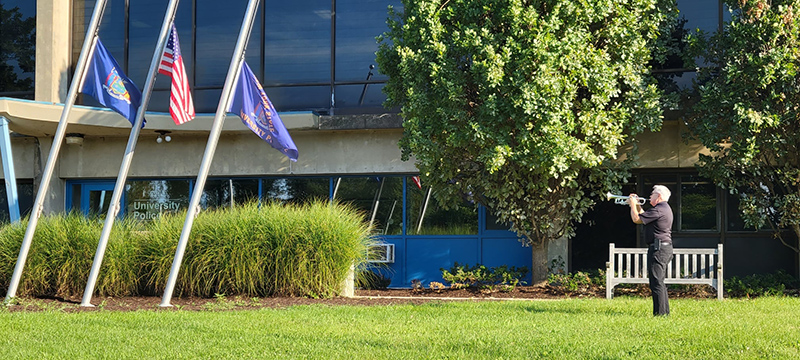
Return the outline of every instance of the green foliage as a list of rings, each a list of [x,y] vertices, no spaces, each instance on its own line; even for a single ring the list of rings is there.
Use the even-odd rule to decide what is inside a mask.
[[[383,290],[387,289],[392,279],[388,277],[379,272],[374,271],[366,269],[361,271],[360,271],[356,277],[356,287],[358,287],[369,290]]]
[[[740,210],[747,225],[758,228],[769,227],[782,242],[796,251],[800,251],[794,243],[783,238],[783,231],[789,229],[800,237],[800,125],[797,105],[800,101],[800,89],[797,82],[800,65],[800,18],[795,14],[800,8],[800,1],[794,0],[725,1],[732,11],[732,18],[722,31],[711,36],[702,33],[689,39],[693,53],[710,66],[701,70],[696,88],[696,104],[687,122],[691,136],[713,151],[711,155],[701,155],[698,167],[701,175],[711,178],[719,185],[740,198]]]
[[[338,293],[351,265],[361,266],[365,264],[368,245],[375,241],[361,213],[346,205],[330,204],[326,201],[313,201],[300,205],[285,205],[277,203],[261,204],[252,203],[236,207],[232,210],[225,209],[203,212],[196,219],[176,286],[176,294],[210,296],[217,293],[257,296],[275,295],[329,297]],[[160,248],[144,255],[146,271],[154,292],[160,291],[166,282],[170,266],[162,267],[174,257],[174,244],[171,252]],[[163,235],[153,232],[154,243],[163,244],[168,234],[179,233],[184,219],[182,215],[162,218],[156,226],[167,229]]]
[[[351,267],[361,268],[366,266],[367,247],[375,241],[362,214],[349,206],[321,201],[314,201],[301,205],[259,204],[251,203],[232,208],[203,212],[195,219],[175,288],[176,295],[212,297],[216,294],[259,296],[275,295],[329,297],[337,294]],[[96,292],[101,295],[153,295],[163,293],[185,217],[185,213],[166,215],[145,224],[128,221],[115,222],[99,276]],[[67,215],[43,217],[38,225],[19,288],[18,295],[74,297],[83,293],[103,224],[99,220],[72,213]],[[0,228],[0,284],[7,287],[13,271],[27,223],[23,221]]]
[[[598,270],[595,272],[590,273],[579,271],[573,274],[567,273],[551,273],[548,277],[547,281],[550,286],[557,288],[569,293],[584,293],[592,287],[605,286],[605,274],[603,270]]]
[[[732,277],[724,280],[724,286],[727,293],[732,297],[746,297],[748,298],[762,296],[783,296],[787,289],[798,289],[800,286],[800,281],[792,276],[783,271],[779,271],[773,274],[757,275],[746,276],[742,278],[736,277]]]
[[[460,265],[456,262],[449,270],[441,269],[443,279],[451,284],[451,288],[475,287],[480,289],[508,291],[512,290],[521,283],[525,282],[520,280],[524,278],[528,271],[528,267],[509,267],[505,265],[489,268],[483,265],[477,264],[471,267],[468,264]]]
[[[102,220],[95,218],[88,218],[79,213],[73,212],[65,215],[41,217],[36,233],[32,241],[22,278],[16,295],[44,295],[64,297],[77,296],[83,293],[93,260],[102,227]],[[139,240],[137,224],[129,220],[115,223],[108,243],[103,265],[97,279],[97,292],[102,295],[117,296],[135,294],[138,286],[138,272],[136,268],[139,262],[138,252]],[[3,288],[7,288],[14,269],[27,225],[27,219],[0,228],[0,282]]]
[[[566,273],[566,263],[563,258],[563,257],[559,255],[558,257],[551,260],[549,265],[548,266],[548,273],[553,274],[562,274]]]
[[[471,194],[528,242],[540,244],[573,233],[573,224],[608,190],[618,189],[628,175],[629,162],[621,161],[620,146],[631,142],[635,133],[661,128],[660,94],[648,70],[653,46],[666,40],[658,34],[669,29],[677,13],[672,0],[510,1],[482,0],[404,0],[402,12],[390,11],[389,30],[379,38],[378,65],[390,79],[384,88],[388,106],[401,106],[405,132],[400,142],[404,159],[414,158],[424,183],[437,189],[436,198],[446,206],[458,206],[462,194]],[[657,60],[664,61],[663,50]],[[632,161],[632,154],[623,158]]]

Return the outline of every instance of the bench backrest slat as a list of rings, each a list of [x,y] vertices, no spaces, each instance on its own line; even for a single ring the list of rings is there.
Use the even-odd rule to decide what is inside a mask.
[[[628,273],[628,277],[633,277],[633,275],[631,272],[631,255],[630,253],[626,253],[625,255],[626,271],[627,275]]]
[[[710,273],[707,268],[706,265],[707,256],[701,256],[701,272],[700,277],[703,278],[713,278],[713,276],[710,276]]]

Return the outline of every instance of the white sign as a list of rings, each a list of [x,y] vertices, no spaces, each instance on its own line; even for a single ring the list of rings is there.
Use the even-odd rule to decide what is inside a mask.
[[[169,212],[177,212],[180,207],[180,202],[173,200],[155,200],[143,199],[141,200],[134,200],[129,203],[128,208],[128,214],[137,220],[154,220],[161,216],[162,213]]]

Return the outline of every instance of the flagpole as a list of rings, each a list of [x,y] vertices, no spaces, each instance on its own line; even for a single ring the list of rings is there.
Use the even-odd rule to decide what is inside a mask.
[[[375,196],[374,207],[372,210],[372,213],[369,224],[371,228],[372,226],[374,221],[377,213],[380,201],[381,195],[382,197],[382,192],[384,185],[385,177],[382,177],[379,189]]]
[[[76,70],[71,81],[66,101],[53,140],[39,188],[13,273],[10,281],[5,300],[7,302],[15,297],[37,224],[43,210],[43,206],[62,143],[66,133],[68,117],[77,96],[77,92],[86,72],[86,65],[88,60],[93,54],[97,37],[97,30],[105,8],[106,0],[97,0],[87,31],[78,61],[76,65]]]
[[[218,106],[197,179],[195,183],[185,221],[177,247],[175,255],[160,306],[165,307],[172,307],[170,303],[188,240],[195,216],[199,211],[199,204],[213,157],[215,152],[227,110],[230,104],[232,90],[239,75],[244,59],[244,53],[248,42],[259,0],[249,0],[247,9],[233,54]]]
[[[174,19],[179,0],[170,0],[151,62],[147,79],[144,86],[141,104],[137,111],[136,117],[132,127],[127,145],[118,175],[109,208],[104,222],[104,226],[98,244],[92,266],[80,306],[85,307],[93,307],[91,300],[96,284],[114,221],[120,210],[120,204],[122,195],[143,122],[148,103],[153,89],[159,66]]]
[[[416,235],[419,235],[423,222],[424,217],[428,206],[432,190],[432,186],[431,185],[427,191],[424,203],[421,210],[418,225],[416,231]]]

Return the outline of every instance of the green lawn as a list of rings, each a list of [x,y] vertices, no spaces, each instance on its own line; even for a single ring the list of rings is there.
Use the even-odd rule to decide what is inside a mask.
[[[609,301],[601,299],[543,301],[465,302],[440,302],[423,305],[372,306],[326,306],[320,305],[250,311],[198,312],[182,311],[96,312],[64,313],[59,311],[31,312],[11,312],[0,310],[0,359],[31,359],[130,358],[159,359],[196,358],[405,359],[519,359],[542,358],[614,359],[621,358],[725,359],[800,358],[800,298],[761,298],[754,300],[671,300],[673,315],[667,318],[652,318],[650,298],[621,298]]]

